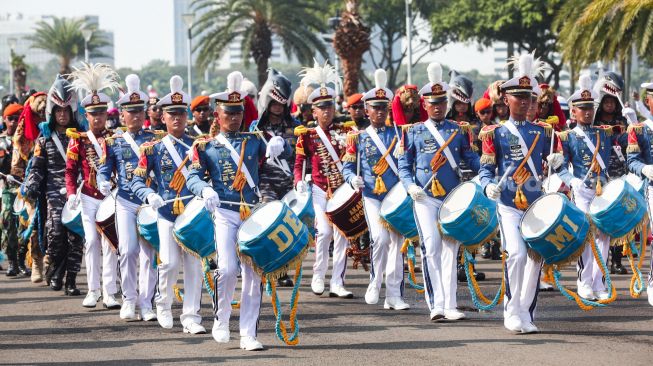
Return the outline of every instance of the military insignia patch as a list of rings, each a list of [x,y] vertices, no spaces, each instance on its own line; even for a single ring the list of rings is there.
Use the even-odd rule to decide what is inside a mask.
[[[136,102],[140,101],[140,97],[138,93],[135,92],[130,95],[130,102]]]
[[[524,76],[519,79],[519,86],[522,87],[529,87],[531,86],[531,82],[529,77],[528,76]]]
[[[175,93],[171,95],[171,102],[174,104],[180,104],[183,102],[183,98],[182,94],[178,93]]]

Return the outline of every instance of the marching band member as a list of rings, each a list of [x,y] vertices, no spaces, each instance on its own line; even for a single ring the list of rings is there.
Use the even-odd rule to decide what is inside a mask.
[[[519,231],[519,223],[526,209],[542,194],[541,185],[543,170],[543,162],[545,158],[554,170],[562,165],[564,159],[561,153],[549,154],[552,127],[545,123],[535,123],[526,120],[533,90],[537,90],[538,86],[535,78],[544,65],[531,54],[524,54],[510,63],[517,66],[517,76],[502,84],[501,88],[506,94],[503,98],[509,108],[510,116],[509,120],[499,125],[485,126],[481,131],[480,136],[483,152],[479,174],[482,186],[490,199],[498,200],[503,246],[508,256],[506,260],[506,291],[504,301],[504,326],[511,331],[525,333],[535,333],[539,330],[533,323],[541,265],[527,255],[527,247]],[[497,169],[500,176],[504,174],[511,164],[517,165],[509,173],[505,188],[497,185],[494,181]]]
[[[576,206],[584,212],[589,213],[590,204],[595,196],[601,194],[602,186],[606,184],[609,177],[606,164],[609,160],[611,154],[612,140],[612,126],[594,126],[594,104],[599,95],[591,90],[591,80],[589,75],[581,75],[579,82],[579,88],[568,100],[575,118],[578,123],[574,129],[565,131],[558,134],[561,140],[565,161],[559,174],[560,178],[573,189],[573,196]],[[578,295],[588,300],[606,300],[612,295],[607,292],[600,264],[595,261],[592,252],[592,247],[588,245],[583,252],[577,263],[577,273]],[[610,238],[604,233],[597,230],[595,234],[595,238],[602,256],[606,261],[609,254]],[[572,174],[566,169],[570,163],[574,169]]]
[[[215,316],[212,334],[217,343],[226,343],[230,340],[229,323],[232,308],[231,304],[236,287],[239,269],[242,276],[242,290],[240,306],[240,348],[250,351],[263,349],[262,345],[256,338],[262,288],[261,278],[248,264],[238,261],[236,237],[239,227],[248,215],[248,209],[241,205],[230,203],[220,204],[221,200],[255,205],[261,196],[258,191],[259,177],[259,162],[265,158],[289,157],[290,149],[281,136],[275,136],[270,139],[266,147],[262,139],[254,134],[242,133],[238,132],[243,121],[245,92],[241,90],[243,75],[239,72],[231,72],[227,78],[227,91],[211,95],[216,101],[216,116],[221,130],[215,138],[206,137],[197,141],[193,149],[193,159],[188,180],[188,187],[195,194],[202,197],[208,211],[214,214],[216,236],[217,268],[214,277],[215,286],[214,311]],[[212,178],[210,184],[203,180],[206,173]]]
[[[201,324],[200,306],[202,283],[202,267],[200,259],[182,250],[173,237],[174,219],[184,211],[184,197],[190,195],[190,191],[185,187],[188,174],[189,149],[193,142],[192,138],[185,134],[189,96],[182,91],[183,79],[175,74],[170,80],[170,92],[157,103],[163,109],[163,119],[168,135],[162,139],[143,143],[141,147],[141,155],[130,186],[131,191],[142,201],[146,202],[159,212],[158,229],[160,241],[159,287],[155,300],[157,307],[157,319],[162,328],[169,329],[173,327],[173,318],[171,310],[174,294],[173,286],[176,284],[180,266],[183,262],[184,291],[183,308],[180,318],[184,333],[201,334],[207,332]],[[146,181],[153,171],[156,190],[147,186]],[[164,200],[173,200],[166,204]]]
[[[386,291],[384,309],[407,310],[410,306],[403,301],[403,257],[401,252],[402,238],[400,234],[383,226],[379,214],[382,202],[387,193],[395,184],[399,184],[397,162],[392,153],[399,137],[396,130],[385,125],[390,101],[393,97],[393,93],[385,87],[387,78],[385,70],[379,69],[375,73],[376,87],[365,93],[362,97],[371,125],[359,132],[350,132],[344,162],[343,173],[345,180],[357,190],[362,189],[365,214],[371,237],[370,256],[371,256],[370,283],[366,291],[365,300],[367,304],[376,304],[379,299],[379,294],[385,273]],[[358,158],[360,161],[360,176],[357,170]]]
[[[190,136],[197,137],[202,135],[209,134],[212,122],[211,119],[212,109],[211,109],[209,97],[201,94],[193,99],[190,105],[190,109],[194,119],[188,124],[186,133]]]
[[[348,128],[333,122],[335,114],[335,91],[326,84],[340,82],[335,69],[327,63],[322,67],[316,62],[313,68],[303,69],[301,85],[319,84],[307,98],[307,103],[312,105],[313,114],[317,122],[317,127],[308,129],[300,126],[295,132],[299,134],[296,147],[296,158],[294,168],[295,188],[300,193],[308,191],[308,184],[303,180],[304,164],[310,165],[313,183],[312,192],[316,231],[315,248],[315,258],[311,287],[314,294],[321,295],[324,291],[324,283],[328,265],[330,243],[333,238],[333,252],[332,257],[333,265],[329,291],[329,296],[344,298],[353,298],[353,293],[345,289],[344,284],[346,265],[346,252],[348,241],[333,224],[328,221],[325,213],[327,201],[336,189],[344,183],[342,172],[342,163],[340,159],[344,152],[345,134]]]
[[[53,290],[58,291],[62,289],[64,275],[66,276],[65,291],[66,295],[79,295],[79,291],[76,286],[76,277],[81,267],[83,251],[83,238],[74,233],[62,224],[61,215],[65,203],[66,185],[64,173],[66,166],[66,153],[65,148],[68,144],[68,138],[65,132],[68,127],[79,127],[75,117],[77,109],[77,99],[75,93],[69,90],[71,86],[67,80],[59,75],[49,90],[46,111],[46,121],[38,125],[42,135],[36,141],[30,169],[21,188],[25,198],[32,202],[38,200],[46,209],[40,213],[45,219],[46,256],[44,260],[45,270],[45,279]]]
[[[142,202],[130,189],[130,183],[134,177],[134,171],[137,167],[140,153],[139,148],[143,143],[153,141],[156,136],[154,131],[142,129],[145,116],[145,104],[149,98],[140,89],[140,81],[137,75],[131,74],[124,79],[128,90],[117,102],[120,107],[126,130],[105,139],[105,163],[99,168],[98,185],[103,195],[108,195],[111,191],[110,179],[115,170],[118,189],[116,200],[116,226],[119,243],[119,260],[123,301],[119,318],[127,320],[137,320],[136,305],[140,308],[140,318],[145,321],[156,320],[156,314],[152,309],[152,302],[156,285],[157,275],[155,267],[155,249],[139,236],[137,224],[137,212]]]
[[[119,86],[116,80],[118,76],[107,64],[84,64],[83,68],[77,69],[72,73],[73,78],[72,85],[76,92],[84,91],[88,95],[81,101],[90,127],[86,133],[70,127],[66,133],[70,139],[68,144],[65,177],[68,200],[73,202],[72,207],[81,204],[81,214],[85,237],[85,259],[87,270],[88,293],[82,303],[84,307],[94,307],[101,296],[104,306],[109,309],[118,309],[122,305],[114,298],[117,291],[117,270],[118,258],[111,248],[107,238],[100,235],[96,225],[96,214],[104,196],[98,188],[96,178],[100,163],[104,156],[104,141],[111,133],[105,127],[109,97],[100,91],[106,89],[114,89]],[[81,171],[82,179],[81,197],[77,197],[78,179]],[[100,288],[100,277],[102,277],[102,292]]]
[[[628,137],[627,158],[629,170],[643,179],[648,179],[649,184],[647,188],[647,202],[649,215],[653,210],[653,122],[649,117],[644,122],[638,123],[632,123],[628,128]],[[653,83],[649,82],[641,85],[642,88],[646,89],[646,104],[648,107],[648,117],[653,113]],[[653,260],[652,258],[647,289],[648,301],[653,307]]]
[[[423,274],[425,286],[425,296],[430,313],[430,319],[435,321],[445,318],[451,320],[463,319],[465,314],[457,310],[456,292],[457,282],[457,254],[460,245],[447,238],[443,238],[437,228],[438,213],[446,195],[461,182],[460,164],[463,160],[474,173],[479,170],[479,156],[470,147],[470,125],[466,122],[458,123],[445,118],[449,85],[442,81],[442,69],[439,63],[430,63],[427,69],[429,81],[420,91],[424,99],[428,120],[408,127],[404,133],[404,152],[399,159],[399,177],[414,201],[414,213],[420,235],[422,255]]]

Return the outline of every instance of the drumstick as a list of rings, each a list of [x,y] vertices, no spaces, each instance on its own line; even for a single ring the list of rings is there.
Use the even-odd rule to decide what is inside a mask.
[[[358,178],[360,175],[360,153],[357,149],[357,169],[356,174]],[[360,190],[361,189],[356,189],[356,192],[359,192]]]
[[[16,178],[11,175],[0,172],[0,176],[1,175],[5,177],[10,181],[14,182],[21,185],[24,184],[22,181],[18,181]]]
[[[165,200],[162,202],[165,204],[171,203],[178,199],[182,200],[189,199],[196,197],[197,196],[192,195],[188,195],[186,196],[182,196],[178,198],[176,198]],[[223,203],[227,204],[236,205],[242,205],[246,206],[253,207],[256,205],[243,202],[225,201],[220,201],[221,205]],[[141,207],[150,207],[153,205],[149,204],[146,204]]]
[[[514,162],[511,162],[510,164],[497,184],[498,188],[502,189],[502,186],[505,182],[509,174],[514,166]]]
[[[550,154],[553,154],[553,151],[555,138],[556,134],[554,129],[552,132],[552,134],[550,148]],[[552,167],[550,163],[548,166],[548,175],[549,179],[548,184],[547,191],[551,191],[550,190],[551,179],[550,179],[552,172]]]
[[[284,167],[282,163],[278,157],[274,157],[273,160],[286,176],[290,176],[291,174],[289,170],[285,167]],[[255,129],[252,133],[260,135],[262,140],[266,146],[267,147],[268,146],[268,142],[265,137],[265,133],[258,128],[258,125],[253,128]]]

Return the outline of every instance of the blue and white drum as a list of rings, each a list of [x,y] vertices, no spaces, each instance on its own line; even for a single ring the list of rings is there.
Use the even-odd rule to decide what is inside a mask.
[[[306,226],[312,236],[315,236],[315,212],[313,206],[312,195],[310,192],[300,193],[295,190],[292,190],[284,196],[282,200]]]
[[[187,204],[183,213],[179,215],[175,221],[173,229],[173,235],[178,244],[184,249],[194,255],[200,258],[205,258],[215,253],[215,226],[211,214],[205,209],[204,204],[201,198],[196,197]]]
[[[538,198],[527,210],[522,217],[519,227],[522,236],[527,245],[544,260],[544,264],[560,264],[568,262],[581,254],[590,232],[590,221],[583,212],[579,209],[564,195],[560,193],[551,193]]]
[[[260,270],[263,275],[272,273],[283,269],[296,260],[301,260],[309,242],[309,234],[307,228],[302,222],[286,204],[280,201],[273,201],[264,204],[253,212],[250,217],[246,219],[238,230],[237,237],[240,255],[249,257],[255,269]]]
[[[568,192],[569,188],[565,184],[558,174],[553,174],[550,176],[545,178],[542,185],[542,188],[545,193]]]
[[[616,179],[609,182],[603,189],[602,195],[594,198],[591,202],[589,212],[592,219],[597,228],[614,239],[621,238],[630,233],[644,220],[647,213],[646,204],[644,196],[640,193],[624,179]]]
[[[628,183],[638,192],[643,196],[645,197],[645,192],[646,186],[645,181],[640,178],[640,177],[633,173],[628,173],[624,178],[626,181]]]
[[[413,210],[413,201],[409,195],[401,182],[397,182],[393,188],[389,191],[382,202],[379,214],[384,221],[395,231],[399,233],[408,240],[417,240],[419,236]]]
[[[142,206],[138,211],[137,218],[137,222],[139,234],[158,252],[160,243],[159,238],[157,222],[158,218],[158,213],[150,206]]]
[[[62,224],[71,231],[76,234],[84,238],[85,236],[83,227],[82,223],[81,210],[81,202],[79,202],[75,208],[71,208],[71,202],[67,201],[63,208],[62,213]]]
[[[22,198],[16,197],[13,203],[13,214],[19,218],[22,222],[26,222],[29,218],[27,207],[25,202]]]
[[[497,209],[496,202],[486,197],[481,187],[473,181],[468,181],[457,186],[445,199],[439,212],[439,221],[441,228],[443,234],[452,238],[461,243],[461,245],[471,248],[484,243],[493,238],[496,234],[498,226]]]

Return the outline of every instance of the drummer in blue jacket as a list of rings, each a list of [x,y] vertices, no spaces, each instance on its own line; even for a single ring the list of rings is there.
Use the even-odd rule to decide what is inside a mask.
[[[145,321],[156,320],[156,314],[151,308],[157,281],[154,248],[138,235],[137,220],[137,211],[143,202],[129,189],[140,155],[139,149],[143,143],[153,141],[156,137],[154,131],[142,129],[145,116],[145,106],[149,96],[140,90],[140,81],[137,75],[131,74],[125,78],[127,92],[116,102],[121,108],[126,131],[118,130],[115,135],[106,139],[104,164],[100,166],[97,179],[101,194],[110,195],[112,185],[109,180],[115,171],[118,191],[116,201],[116,226],[119,243],[119,260],[123,301],[120,313],[121,320],[137,320],[136,305],[140,308],[140,318]]]
[[[524,213],[533,202],[542,195],[543,163],[545,158],[554,170],[562,165],[564,159],[561,153],[550,154],[550,139],[554,129],[546,123],[531,122],[526,120],[533,90],[540,90],[535,77],[539,70],[532,54],[522,54],[519,60],[519,68],[516,72],[517,76],[502,84],[500,88],[505,95],[503,99],[509,105],[510,119],[501,124],[485,126],[479,134],[483,152],[479,174],[481,184],[487,196],[494,200],[498,199],[498,207],[504,249],[507,253],[506,266],[506,294],[504,300],[504,326],[511,331],[523,333],[537,333],[538,329],[533,322],[540,276],[541,264],[527,255],[527,247],[520,233],[519,224]],[[496,172],[500,177],[510,168],[506,184],[499,187],[495,180]],[[531,148],[531,155],[527,156]]]
[[[240,226],[249,214],[249,209],[245,204],[253,205],[259,202],[259,164],[266,158],[288,158],[292,152],[281,136],[272,136],[266,146],[262,138],[256,133],[239,133],[244,114],[243,100],[247,93],[241,89],[243,75],[239,72],[231,72],[227,78],[227,91],[211,95],[216,101],[215,115],[220,127],[220,133],[214,137],[199,138],[193,148],[193,158],[187,185],[194,194],[203,198],[206,209],[214,215],[216,237],[217,267],[214,277],[215,286],[213,338],[219,343],[226,343],[230,340],[229,323],[232,309],[231,305],[240,271],[242,278],[242,289],[240,308],[240,348],[251,351],[263,349],[262,344],[256,339],[262,287],[261,278],[250,265],[238,260],[236,236]],[[210,184],[203,180],[207,172],[210,177]]]
[[[181,198],[191,195],[184,182],[188,179],[188,168],[190,164],[189,151],[194,139],[185,134],[189,96],[182,91],[183,79],[175,74],[170,81],[171,92],[156,103],[163,109],[163,118],[168,134],[163,139],[141,144],[141,155],[130,187],[137,198],[158,210],[159,218],[157,222],[160,242],[159,289],[155,300],[157,307],[157,320],[162,327],[168,329],[173,327],[171,308],[174,296],[172,287],[176,284],[180,265],[183,261],[184,285],[183,311],[180,317],[184,333],[197,334],[206,333],[205,328],[201,325],[200,306],[202,283],[202,267],[200,259],[182,250],[173,237],[174,221],[183,212],[185,204],[190,200]],[[153,171],[157,190],[148,187],[146,182]],[[164,200],[170,201],[167,205]]]
[[[431,63],[427,69],[429,81],[421,90],[429,120],[404,128],[403,145],[405,152],[399,158],[399,175],[409,194],[415,202],[414,212],[420,234],[426,302],[429,307],[431,320],[458,320],[464,318],[465,314],[457,310],[456,292],[457,284],[457,256],[459,245],[452,240],[442,237],[437,227],[438,213],[444,199],[461,181],[459,165],[463,160],[472,171],[477,172],[479,168],[479,156],[470,146],[471,126],[466,122],[457,122],[446,119],[448,84],[442,81],[442,69],[439,63]]]
[[[592,91],[590,75],[584,74],[579,79],[580,88],[569,99],[569,105],[578,125],[573,129],[558,133],[561,140],[565,161],[559,175],[566,185],[572,188],[575,205],[584,212],[589,213],[589,207],[594,197],[601,194],[602,188],[609,179],[607,166],[609,162],[613,137],[611,126],[593,126],[595,102],[598,98],[597,92]],[[595,261],[592,251],[592,247],[588,244],[577,262],[577,283],[579,296],[589,300],[606,300],[612,295],[607,292],[600,264]],[[595,239],[600,250],[602,258],[608,259],[610,239],[605,233],[597,230],[595,234]],[[570,163],[573,168],[573,173],[569,172],[567,168]]]
[[[346,154],[343,160],[343,173],[345,180],[356,189],[362,189],[365,214],[371,236],[370,254],[371,258],[370,281],[364,300],[369,304],[377,304],[384,274],[386,278],[386,294],[384,308],[399,310],[409,309],[409,305],[403,301],[403,257],[401,253],[402,239],[400,234],[382,225],[380,215],[381,203],[389,190],[399,182],[397,160],[392,154],[400,136],[395,128],[385,126],[389,104],[394,95],[386,86],[387,76],[385,70],[379,69],[375,72],[376,87],[365,93],[362,97],[371,125],[364,130],[349,133]],[[356,169],[360,163],[360,173]]]

